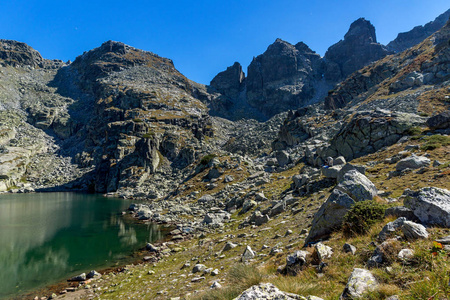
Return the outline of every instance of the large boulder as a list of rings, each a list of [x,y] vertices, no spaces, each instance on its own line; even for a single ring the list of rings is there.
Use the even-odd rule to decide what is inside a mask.
[[[371,272],[365,269],[358,268],[354,268],[354,269],[340,298],[341,299],[354,299],[362,297],[364,293],[375,289],[378,285],[377,281]]]
[[[399,161],[396,166],[396,170],[400,172],[405,170],[406,169],[416,169],[429,166],[431,161],[427,157],[423,156],[417,156],[413,154],[412,155]]]
[[[431,117],[427,120],[427,123],[428,127],[434,130],[437,129],[445,129],[450,127],[450,110],[447,110],[435,116]]]
[[[377,151],[384,147],[389,146],[395,143],[402,137],[407,134],[411,127],[423,125],[426,119],[415,114],[409,113],[395,112],[379,109],[371,111],[365,111],[357,112],[349,121],[345,123],[337,134],[331,139],[329,144],[321,148],[317,149],[315,155],[323,160],[329,157],[343,156],[348,161]],[[315,158],[307,158],[312,161]]]
[[[256,300],[263,299],[284,300],[293,300],[301,298],[298,295],[292,296],[289,294],[281,291],[271,283],[260,283],[259,285],[255,285],[249,288],[233,300]]]
[[[407,189],[404,193],[406,197],[404,201],[404,205],[412,210],[422,223],[426,224],[435,225],[446,227],[450,227],[450,190],[433,187],[426,187],[416,192]]]
[[[355,202],[370,200],[377,195],[377,190],[373,183],[364,175],[355,170],[351,170],[342,176],[342,181],[338,184],[324,204],[320,207],[319,211],[315,214],[309,234],[304,243],[309,243],[320,237],[325,236],[341,226],[345,215],[347,212]]]
[[[424,239],[428,238],[428,233],[426,229],[423,225],[410,221],[405,221],[402,226],[402,231],[405,236],[405,238],[409,240]]]

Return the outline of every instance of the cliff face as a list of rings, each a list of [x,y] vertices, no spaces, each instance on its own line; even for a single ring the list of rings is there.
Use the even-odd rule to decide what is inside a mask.
[[[441,107],[445,103],[446,87],[450,72],[449,65],[450,57],[449,52],[450,26],[448,21],[443,28],[416,46],[398,54],[384,58],[369,66],[364,68],[353,74],[340,84],[338,88],[331,92],[325,100],[325,108],[332,109],[347,107],[357,105],[363,108],[385,107],[391,109],[412,112],[421,112],[433,115],[436,111],[430,110],[430,106]]]
[[[252,63],[248,66],[247,89],[247,101],[251,106],[256,107],[269,117],[294,107],[300,107],[309,104],[316,93],[315,83],[321,80],[322,69],[322,62],[320,56],[303,43],[299,43],[295,46],[279,39],[277,39],[263,54],[253,59]]]
[[[388,51],[381,44],[377,43],[374,26],[368,21],[362,18],[352,23],[348,32],[345,34],[344,39],[333,45],[328,49],[324,57],[326,64],[325,78],[330,82],[336,83],[346,78],[347,76],[368,64],[381,58],[387,55]]]
[[[60,187],[69,188],[92,189],[98,192],[122,191],[124,195],[139,194],[158,197],[171,187],[165,180],[153,180],[155,173],[165,173],[169,178],[175,169],[181,170],[194,161],[202,150],[200,142],[205,136],[213,136],[206,105],[192,95],[199,94],[198,87],[176,70],[171,60],[116,42],[109,41],[79,57],[70,65],[45,60],[34,50],[24,44],[8,41],[3,47],[0,82],[6,82],[3,86],[2,113],[12,113],[17,117],[1,124],[9,134],[2,139],[2,145],[7,149],[12,161],[21,163],[11,163],[9,169],[4,171],[3,189],[7,189],[35,176],[31,170],[42,170],[44,161],[54,161],[53,165],[48,167],[48,179],[37,179],[33,187],[38,188]],[[63,165],[67,167],[65,178],[58,178],[53,175]],[[34,146],[28,152],[18,151],[16,146]],[[35,155],[42,155],[44,159],[37,159]],[[178,180],[174,178],[171,182],[172,186]]]
[[[407,32],[399,33],[396,39],[387,44],[386,48],[390,51],[397,52],[401,52],[405,50],[418,44],[435,32],[444,26],[448,20],[450,16],[450,9],[445,12],[437,17],[435,20],[428,23],[422,26],[416,26],[411,30]]]

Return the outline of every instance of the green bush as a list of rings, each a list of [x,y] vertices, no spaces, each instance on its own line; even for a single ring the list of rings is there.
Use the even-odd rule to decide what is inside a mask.
[[[348,235],[361,234],[365,233],[369,230],[371,226],[384,218],[386,206],[371,200],[356,202],[347,213],[344,217],[343,228],[344,233]]]
[[[406,131],[406,135],[407,134],[411,136],[416,136],[421,134],[422,133],[422,129],[420,127],[416,126],[412,127],[411,127]]]
[[[216,157],[216,154],[209,154],[205,156],[201,159],[200,163],[203,165],[208,165],[211,160]]]
[[[136,118],[132,120],[136,123],[144,122],[143,121],[143,120],[139,118]]]

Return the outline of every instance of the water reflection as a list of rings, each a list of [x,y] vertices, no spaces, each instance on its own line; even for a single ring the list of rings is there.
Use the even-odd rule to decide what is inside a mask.
[[[78,272],[83,272],[95,268],[110,266],[120,260],[126,259],[130,252],[162,236],[158,226],[152,225],[146,225],[128,224],[116,213],[127,208],[130,203],[124,200],[108,199],[94,195],[90,195],[63,193],[42,194],[0,195],[0,266],[2,270],[0,274],[0,298],[28,290],[66,278]]]

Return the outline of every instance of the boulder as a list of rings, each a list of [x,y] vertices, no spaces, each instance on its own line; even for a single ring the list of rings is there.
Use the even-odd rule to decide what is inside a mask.
[[[372,200],[377,194],[377,190],[375,186],[366,176],[355,170],[350,170],[343,175],[342,179],[336,188],[346,193],[353,199],[356,201]]]
[[[414,253],[413,250],[409,249],[402,249],[398,254],[398,258],[402,260],[410,259],[414,257]]]
[[[260,211],[256,210],[252,215],[250,218],[249,222],[251,223],[255,223],[256,226],[259,226],[266,223],[271,220],[270,219],[269,216],[266,214],[263,215]]]
[[[310,176],[309,176],[306,174],[301,174],[299,175],[295,175],[292,177],[293,181],[294,188],[297,189],[301,187],[310,181]]]
[[[398,217],[396,218],[402,217],[406,218],[408,220],[415,221],[419,219],[414,215],[414,212],[410,209],[404,206],[396,206],[394,207],[390,207],[386,209],[385,213],[385,217],[389,216],[393,216]]]
[[[417,156],[413,154],[412,155],[399,161],[396,166],[396,170],[399,172],[405,171],[403,170],[408,169],[418,169],[420,168],[429,166],[431,161],[427,157],[421,156]]]
[[[358,268],[354,268],[348,280],[346,287],[341,295],[340,299],[353,299],[360,298],[366,292],[374,290],[378,286],[378,282],[371,272],[365,269]]]
[[[196,264],[192,270],[192,273],[204,272],[207,268],[204,264]]]
[[[289,254],[286,258],[286,264],[287,266],[298,265],[304,265],[306,262],[306,257],[309,256],[309,252],[301,250],[297,251],[294,251],[296,252]]]
[[[343,246],[343,250],[345,253],[349,253],[350,252],[353,256],[356,252],[356,247],[350,244],[346,243]]]
[[[320,242],[314,246],[314,251],[312,255],[313,260],[317,263],[319,263],[322,261],[331,257],[333,253],[332,248]]]
[[[394,221],[387,223],[382,229],[379,234],[379,239],[382,241],[386,240],[390,234],[394,233],[396,231],[401,228],[406,220],[406,218],[402,217],[400,217]]]
[[[299,299],[300,297],[296,294],[293,298],[287,293],[281,291],[271,283],[260,283],[249,288],[239,295],[238,297],[234,298],[234,300],[258,300],[262,299],[291,300]]]
[[[94,278],[101,277],[101,274],[94,270],[91,270],[87,275],[86,277],[89,279]]]
[[[339,228],[343,222],[343,218],[346,213],[351,207],[355,202],[349,195],[337,189],[334,189],[329,197],[324,204],[320,207],[319,211],[315,215],[309,233],[305,241],[306,244],[311,242],[321,237],[329,234],[335,229]]]
[[[198,203],[201,204],[209,203],[214,201],[215,199],[212,195],[206,194],[204,195],[198,199]]]
[[[223,251],[227,251],[232,249],[238,246],[236,245],[238,244],[235,244],[229,241],[229,242],[226,243],[223,249]]]
[[[404,201],[404,205],[412,210],[417,217],[421,222],[421,223],[446,227],[450,227],[450,190],[433,187],[426,187],[416,192],[407,190],[403,193],[406,197]]]
[[[289,155],[286,151],[280,150],[282,151],[276,151],[275,153],[275,157],[277,161],[279,166],[282,167],[283,167],[291,162],[291,159]]]
[[[75,276],[69,279],[69,281],[84,281],[88,278],[87,277],[85,273],[82,273],[82,274]]]
[[[243,204],[243,206],[239,214],[243,214],[247,212],[257,205],[257,202],[253,200],[249,199],[246,199]]]
[[[409,221],[404,221],[402,226],[401,228],[403,233],[408,240],[424,239],[428,238],[428,233],[426,229],[423,225]]]
[[[450,109],[439,114],[429,118],[427,121],[427,124],[429,128],[434,130],[439,129],[445,129],[450,127]]]
[[[339,173],[342,168],[342,165],[334,165],[336,166],[329,167],[325,167],[321,169],[322,173],[324,177],[337,179]]]
[[[246,248],[243,253],[241,257],[241,261],[243,262],[247,262],[248,260],[252,259],[256,256],[255,252],[251,249],[251,247],[247,245]]]

